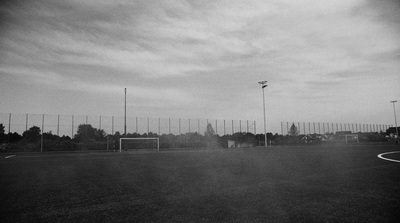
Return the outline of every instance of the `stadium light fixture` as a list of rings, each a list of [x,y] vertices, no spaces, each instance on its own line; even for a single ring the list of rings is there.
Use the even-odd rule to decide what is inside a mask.
[[[394,115],[395,121],[395,125],[397,140],[399,137],[397,123],[396,112],[395,108],[395,104],[397,101],[398,100],[394,100],[389,102],[393,103]]]
[[[263,107],[264,123],[264,127],[265,143],[265,147],[267,147],[268,143],[266,129],[266,120],[265,107],[265,103],[264,88],[268,86],[266,83],[268,82],[266,81],[261,81],[257,83],[261,84],[263,93]]]

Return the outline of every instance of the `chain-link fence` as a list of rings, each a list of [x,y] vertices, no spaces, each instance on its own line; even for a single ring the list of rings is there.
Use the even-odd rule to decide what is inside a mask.
[[[74,137],[77,132],[79,124],[90,124],[93,128],[102,129],[107,134],[114,135],[117,131],[121,134],[125,134],[125,117],[117,116],[99,116],[77,115],[63,115],[41,114],[24,114],[0,113],[0,123],[3,124],[5,133],[16,133],[21,134],[30,128],[36,126],[40,128],[42,132],[51,132],[53,135]],[[142,134],[147,133],[152,133],[160,135],[165,134],[172,134],[177,135],[196,132],[200,134],[205,134],[207,124],[211,124],[214,130],[215,134],[220,135],[232,134],[236,132],[247,132],[256,134],[256,121],[244,120],[194,119],[168,118],[134,117],[126,116],[126,133],[135,133]]]
[[[348,123],[336,123],[314,122],[281,122],[281,135],[290,135],[294,130],[298,134],[326,134],[332,133],[334,134],[340,132],[364,133],[373,132],[384,132],[393,125],[383,124],[370,124]]]

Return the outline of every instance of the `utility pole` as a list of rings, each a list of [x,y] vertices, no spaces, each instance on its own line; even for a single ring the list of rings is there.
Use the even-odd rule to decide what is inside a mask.
[[[126,96],[127,90],[125,87],[125,102],[124,106],[125,104],[124,115],[124,134],[126,137],[126,131],[127,127],[126,126]]]
[[[263,107],[264,123],[264,127],[265,143],[265,147],[267,147],[268,143],[266,129],[266,120],[265,107],[265,103],[264,88],[267,87],[266,83],[268,82],[266,81],[259,81],[261,82],[257,82],[262,85],[263,97]]]

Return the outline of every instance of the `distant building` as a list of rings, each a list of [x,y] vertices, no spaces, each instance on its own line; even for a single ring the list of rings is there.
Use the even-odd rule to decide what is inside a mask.
[[[308,134],[304,136],[301,138],[301,142],[302,141],[306,143],[312,143],[313,141],[313,137],[310,135]]]

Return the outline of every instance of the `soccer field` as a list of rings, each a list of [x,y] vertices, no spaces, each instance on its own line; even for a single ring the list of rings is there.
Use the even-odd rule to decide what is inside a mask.
[[[399,151],[399,146],[363,146],[282,147],[235,149],[130,152],[114,153],[49,153],[17,154],[13,156],[2,154],[0,163],[1,203],[0,213],[2,222],[198,222],[400,222],[400,163],[381,159],[377,157],[380,153]],[[400,160],[400,153],[392,153],[384,156],[391,159]]]

